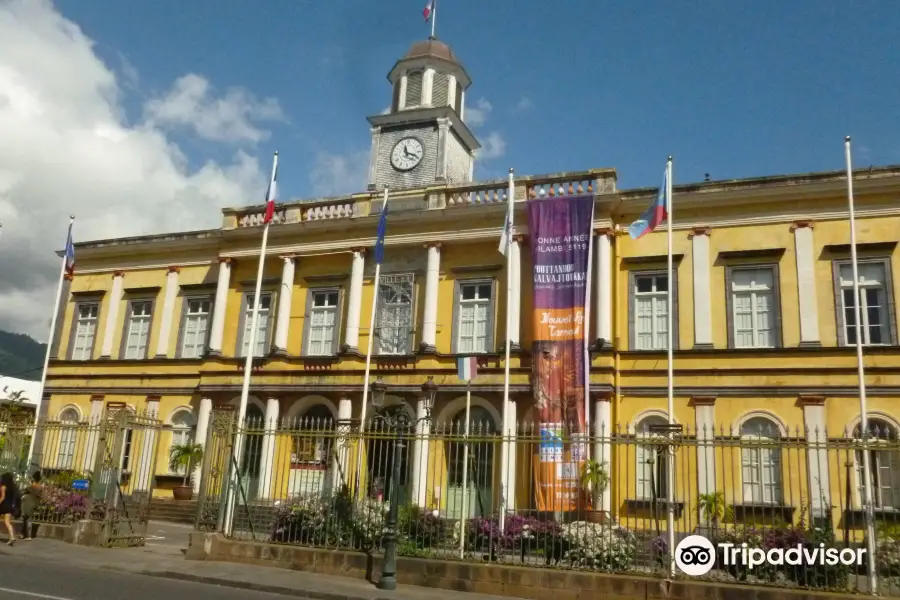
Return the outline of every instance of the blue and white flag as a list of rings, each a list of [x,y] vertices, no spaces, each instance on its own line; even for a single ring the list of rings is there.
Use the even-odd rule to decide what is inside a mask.
[[[386,221],[388,210],[387,204],[385,203],[381,212],[377,230],[377,238],[374,251],[376,264],[382,264],[384,256],[384,243],[386,232]]]

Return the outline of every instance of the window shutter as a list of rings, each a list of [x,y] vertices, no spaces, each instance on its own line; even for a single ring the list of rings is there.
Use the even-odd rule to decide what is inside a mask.
[[[637,350],[636,338],[636,325],[635,321],[636,317],[636,306],[634,290],[635,286],[635,273],[632,271],[628,271],[628,329],[629,335],[628,350]]]
[[[844,329],[844,321],[843,300],[840,283],[840,267],[841,265],[839,261],[832,261],[833,287],[833,297],[835,305],[835,320],[837,340],[837,345],[842,346],[846,345]]]
[[[420,106],[422,102],[423,80],[424,74],[424,70],[415,70],[417,71],[412,71],[407,74],[407,83],[405,104],[407,108]]]
[[[884,282],[887,301],[887,311],[889,322],[888,321],[890,336],[890,344],[895,346],[899,344],[898,338],[897,311],[895,303],[892,270],[892,259],[889,257],[883,260],[885,278]]]
[[[459,321],[460,317],[460,280],[454,280],[454,293],[452,309],[451,338],[451,354],[458,354]]]
[[[773,288],[772,292],[773,304],[773,313],[772,317],[774,320],[773,325],[774,329],[773,334],[773,343],[776,348],[783,348],[783,336],[782,307],[780,293],[780,269],[777,263],[771,266]]]
[[[340,348],[340,340],[344,338],[342,329],[343,325],[343,310],[344,306],[345,290],[344,286],[340,286],[338,289],[338,300],[337,305],[334,310],[335,311],[334,324],[334,331],[332,347],[332,354],[337,355]]]

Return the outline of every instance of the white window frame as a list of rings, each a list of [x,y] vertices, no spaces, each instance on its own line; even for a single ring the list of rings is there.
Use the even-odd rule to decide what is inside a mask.
[[[184,306],[182,324],[182,333],[180,342],[179,353],[179,358],[192,359],[201,358],[205,355],[211,328],[211,320],[213,308],[213,299],[209,296],[187,296],[183,298]],[[200,303],[201,307],[206,304],[208,308],[203,312],[192,312],[191,303]],[[195,326],[192,332],[190,327],[193,322]],[[199,329],[202,323],[202,331]]]
[[[147,358],[149,350],[154,307],[154,301],[149,298],[137,298],[129,300],[127,318],[122,342],[123,346],[121,356],[127,360],[135,360]],[[135,306],[148,307],[148,313],[135,315]],[[140,345],[141,336],[145,336],[144,346]],[[136,338],[135,344],[131,342]],[[145,326],[145,330],[141,331]]]
[[[310,288],[308,296],[307,322],[305,330],[305,356],[332,356],[335,352],[340,334],[341,289],[336,287],[324,287],[320,288]],[[317,296],[329,297],[334,295],[334,305],[316,306],[316,300]],[[331,335],[329,339],[314,340],[317,330],[323,333],[330,327]],[[324,318],[331,318],[331,325],[320,324],[316,326],[314,322],[318,313]],[[318,349],[313,345],[319,344]]]
[[[416,289],[415,275],[411,273],[399,273],[397,274],[381,274],[376,290],[378,306],[376,322],[377,335],[376,340],[376,354],[383,356],[400,356],[413,353],[413,337],[415,329],[416,315]],[[399,343],[391,344],[389,339],[386,347],[384,338],[380,333],[385,329],[383,325],[386,308],[382,291],[383,286],[397,285],[409,283],[409,317],[404,344],[405,352],[397,351],[392,345],[399,346]],[[387,329],[395,330],[399,333],[402,326],[396,325]],[[396,302],[396,307],[404,305]],[[398,343],[400,338],[398,334],[396,339]]]
[[[872,416],[867,420],[871,433],[868,439],[870,468],[876,476],[876,482],[870,479],[874,509],[886,511],[900,511],[900,491],[894,492],[894,499],[886,503],[884,490],[900,488],[900,432],[895,424],[883,417]],[[857,449],[854,453],[856,480],[856,502],[858,507],[864,508],[864,493],[863,489],[864,467],[862,451]],[[854,429],[854,441],[858,445],[862,444],[860,427],[858,423]],[[883,485],[882,476],[886,470],[890,481]],[[889,463],[886,467],[885,462]]]
[[[861,330],[864,346],[894,345],[894,323],[892,285],[890,269],[891,265],[890,259],[881,259],[867,260],[857,260],[859,279]],[[846,292],[853,289],[852,272],[852,264],[849,260],[835,261],[835,286],[836,294],[835,301],[839,315],[840,341],[842,346],[855,346],[855,326],[848,325],[848,308],[845,303]],[[871,343],[871,326],[869,322],[868,299],[866,290],[881,290],[882,300],[879,310],[881,321],[880,329],[882,342]],[[864,273],[874,267],[881,270],[880,282],[869,281]],[[854,342],[850,342],[852,334]]]
[[[743,504],[779,506],[783,503],[783,485],[781,451],[780,446],[783,432],[777,423],[765,415],[749,415],[740,425],[741,452],[741,475]],[[754,430],[753,425],[765,423],[766,431],[759,427]],[[748,479],[748,472],[752,475]]]
[[[668,294],[673,292],[671,288],[664,292],[656,290],[660,281],[668,281],[667,271],[631,271],[629,279],[629,325],[631,341],[630,349],[641,351],[667,351],[667,333],[665,329],[667,325]],[[650,300],[651,321],[650,344],[646,345],[642,340],[647,340],[647,334],[639,331],[639,318],[638,307],[640,302]],[[676,295],[672,297],[673,320],[673,347],[678,348],[678,337],[677,316],[678,311],[677,298],[677,271],[673,265],[673,277],[670,287],[676,289]],[[638,292],[639,280],[652,278],[652,290],[648,292]]]
[[[72,329],[72,338],[70,356],[71,360],[91,360],[97,335],[100,311],[100,301],[95,301],[76,302],[74,313],[74,325]],[[84,309],[90,310],[94,308],[94,314],[84,317],[82,313]]]
[[[729,348],[746,349],[777,348],[781,346],[781,333],[779,273],[777,264],[756,264],[752,265],[728,266],[726,272],[728,323],[728,336]],[[750,312],[751,326],[749,330],[753,341],[748,345],[740,344],[737,297],[748,297],[750,304]],[[757,277],[764,278],[763,274],[768,273],[770,285],[761,284],[755,280],[748,285],[739,285],[735,280],[740,274],[755,273]],[[764,298],[768,300],[769,326],[768,331],[760,328],[759,323],[762,312],[760,308]],[[760,343],[760,335],[764,330],[769,332],[769,344]]]
[[[81,418],[76,408],[70,406],[65,408],[61,411],[59,416],[60,428],[60,438],[56,464],[58,469],[70,470],[74,469],[78,430],[77,424]]]
[[[635,470],[636,499],[653,501],[653,487],[655,483],[656,500],[663,500],[667,498],[668,477],[667,473],[669,456],[664,452],[659,452],[655,446],[651,444],[641,443],[641,440],[649,440],[653,437],[649,430],[651,426],[657,424],[668,424],[667,417],[655,413],[643,416],[635,423],[635,435],[637,443],[635,450],[636,472]],[[653,459],[652,468],[650,462],[651,457]]]
[[[267,355],[270,346],[271,328],[275,307],[275,294],[269,291],[261,291],[260,296],[260,304],[258,328],[255,342],[260,353],[253,356],[256,358],[261,358]],[[246,357],[248,352],[253,310],[254,292],[245,292],[242,303],[243,313],[241,317],[240,357]],[[264,308],[267,302],[269,307]]]
[[[456,287],[454,330],[454,346],[453,353],[466,354],[478,354],[491,352],[493,348],[493,317],[495,308],[494,301],[494,279],[472,279],[470,280],[458,280]],[[464,333],[464,311],[466,307],[474,307],[472,323],[472,335],[466,340]],[[476,331],[478,320],[477,312],[480,306],[484,308],[484,333],[480,346],[478,342],[479,337]],[[464,300],[464,288],[475,288],[476,298]],[[483,299],[480,294],[486,285],[489,294]],[[467,341],[471,341],[471,346],[466,345]]]

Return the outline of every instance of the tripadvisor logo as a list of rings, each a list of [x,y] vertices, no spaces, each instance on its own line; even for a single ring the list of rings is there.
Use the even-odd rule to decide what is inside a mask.
[[[705,536],[691,535],[686,537],[677,545],[674,558],[677,567],[685,574],[691,576],[702,576],[709,572],[715,564],[717,556],[717,547],[721,552],[723,566],[746,566],[749,571],[761,565],[785,566],[784,565],[831,566],[840,565],[863,565],[866,549],[861,548],[826,548],[824,543],[812,547],[801,544],[787,548],[772,548],[767,551],[761,548],[749,547],[747,543],[738,544],[728,543],[720,543],[715,546]]]

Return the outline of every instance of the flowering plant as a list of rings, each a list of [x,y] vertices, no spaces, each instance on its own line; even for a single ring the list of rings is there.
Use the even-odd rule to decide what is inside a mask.
[[[595,523],[579,521],[562,525],[561,537],[568,547],[563,559],[573,567],[609,571],[626,571],[633,566],[637,550],[637,540],[630,530],[613,523]]]

